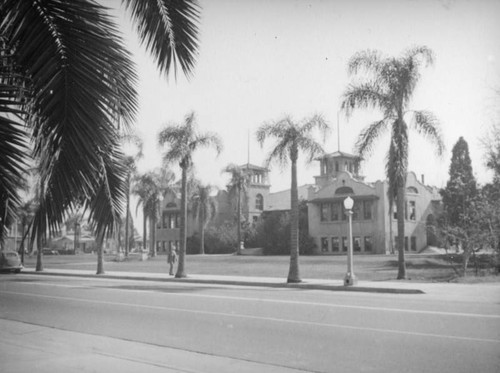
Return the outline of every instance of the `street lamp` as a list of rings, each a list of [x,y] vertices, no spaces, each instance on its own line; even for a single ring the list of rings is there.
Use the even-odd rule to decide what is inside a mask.
[[[356,284],[357,280],[354,274],[353,265],[353,247],[352,224],[352,217],[353,213],[352,209],[353,209],[354,202],[352,198],[348,196],[344,201],[344,207],[348,216],[349,226],[349,243],[347,261],[347,272],[344,279],[344,286],[351,286]]]

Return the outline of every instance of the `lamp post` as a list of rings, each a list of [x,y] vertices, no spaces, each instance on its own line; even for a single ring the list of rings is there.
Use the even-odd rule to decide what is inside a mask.
[[[351,286],[356,284],[357,280],[354,274],[353,265],[353,247],[352,224],[352,220],[353,210],[352,212],[354,202],[352,198],[348,196],[344,201],[344,207],[348,216],[349,232],[349,241],[347,261],[347,272],[344,279],[344,286]]]

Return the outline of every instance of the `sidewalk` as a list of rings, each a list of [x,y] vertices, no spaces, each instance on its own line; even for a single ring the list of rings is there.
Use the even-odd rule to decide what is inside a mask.
[[[264,287],[308,289],[338,291],[361,292],[387,293],[394,294],[424,294],[423,290],[417,288],[418,284],[403,282],[388,282],[358,281],[358,284],[354,286],[343,286],[343,279],[335,280],[304,279],[301,283],[288,284],[284,278],[264,277],[220,276],[190,274],[185,278],[176,278],[165,273],[115,272],[111,271],[101,275],[96,275],[94,271],[66,269],[45,269],[41,272],[36,272],[34,268],[26,268],[21,272],[27,274],[97,278],[169,282],[243,286]]]
[[[69,331],[10,320],[0,319],[0,327],[3,337],[0,341],[0,368],[3,372],[20,373],[35,371],[39,373],[49,373],[60,372],[69,373],[92,372],[118,372],[122,373],[151,372],[174,373],[178,372],[205,373],[230,373],[234,372],[249,373],[257,372],[268,373],[298,373],[303,371],[284,367],[201,353],[109,337]]]
[[[454,301],[462,301],[486,303],[495,303],[500,301],[500,283],[481,283],[473,284],[420,282],[404,281],[367,281],[359,280],[356,286],[343,286],[343,279],[303,279],[302,283],[292,284],[286,284],[286,278],[207,275],[188,274],[188,277],[179,279],[164,273],[106,271],[104,275],[96,275],[94,270],[58,269],[45,269],[41,272],[36,272],[34,268],[23,268],[22,274],[81,277],[90,278],[117,279],[140,281],[153,281],[162,282],[223,285],[299,289],[318,290],[344,292],[414,295],[425,295],[435,299]]]

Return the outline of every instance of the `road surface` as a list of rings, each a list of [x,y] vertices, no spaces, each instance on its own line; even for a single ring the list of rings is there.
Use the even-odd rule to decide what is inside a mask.
[[[181,372],[233,371],[282,372],[500,372],[500,299],[441,299],[424,294],[407,295],[397,294],[350,293],[282,288],[261,288],[119,280],[27,275],[0,275],[0,321],[23,323],[5,324],[5,328],[17,326],[48,327],[54,332],[60,332],[65,344],[60,346],[61,356],[67,352],[68,344],[74,344],[86,352],[93,343],[106,345],[108,357],[130,363],[130,371],[138,371],[134,364],[139,364],[145,372],[163,368]],[[4,337],[0,344],[0,372],[12,347]],[[23,361],[20,353],[18,371],[30,364]],[[33,348],[25,338],[24,348]],[[156,360],[159,355],[165,356],[165,362]],[[17,338],[12,331],[11,340]],[[32,361],[34,372],[37,363]],[[217,359],[218,369],[213,368]]]

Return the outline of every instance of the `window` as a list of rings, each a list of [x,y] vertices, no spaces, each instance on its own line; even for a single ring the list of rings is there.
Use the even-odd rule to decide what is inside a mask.
[[[411,251],[417,251],[417,243],[416,238],[417,237],[413,236],[411,238]]]
[[[409,247],[408,246],[408,238],[409,237],[405,236],[404,241],[404,250],[407,251],[408,251]]]
[[[258,194],[256,195],[255,208],[258,210],[262,211],[263,209],[264,202],[263,197],[261,194]]]
[[[357,236],[353,237],[353,251],[356,252],[361,252],[361,237],[355,237]]]
[[[328,238],[326,237],[322,237],[321,240],[321,251],[324,252],[328,252]]]
[[[335,171],[338,172],[339,172],[339,163],[337,160],[335,163]]]
[[[373,204],[371,200],[366,200],[368,201],[363,201],[363,216],[364,220],[371,220],[372,218],[372,206]]]
[[[412,187],[408,187],[407,189],[407,193],[416,194],[418,194],[418,190],[414,187],[410,186]]]
[[[341,212],[341,207],[339,202],[338,202],[331,203],[331,207],[330,205],[331,211],[331,220],[333,221],[337,221],[341,220],[340,216]]]
[[[342,236],[342,250],[343,252],[347,252],[348,248],[348,238],[344,236],[343,238]]]
[[[373,248],[372,238],[369,236],[365,236],[364,239],[364,248],[365,252],[372,252]]]
[[[345,186],[344,186],[336,189],[335,193],[336,195],[341,194],[354,194],[353,189],[349,187]]]
[[[337,237],[332,237],[331,240],[332,248],[332,252],[339,252],[340,250],[340,245],[339,238]]]
[[[414,201],[409,201],[409,219],[412,220],[416,220],[416,202]]]
[[[321,221],[327,221],[328,219],[328,204],[324,203],[321,203],[320,206],[320,217]]]
[[[395,202],[394,200],[393,207],[393,218],[396,219],[397,219],[397,207],[395,203]]]
[[[354,202],[352,211],[353,213],[353,217],[352,215],[353,220],[358,220],[360,216],[360,206],[359,202]]]
[[[179,228],[179,213],[175,212],[163,212],[162,219],[162,227],[165,229],[170,229]]]

